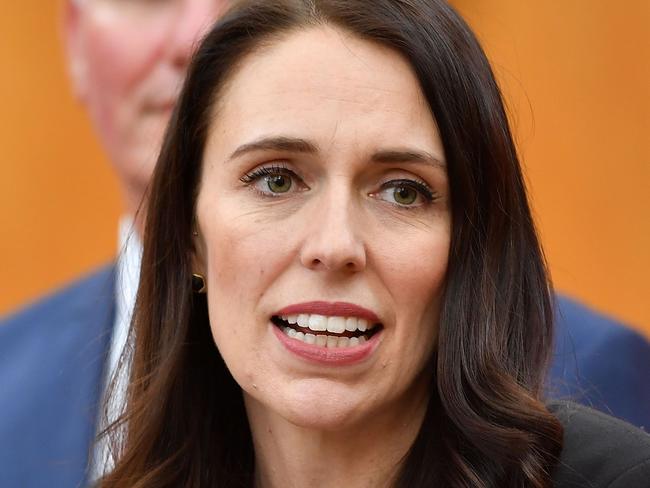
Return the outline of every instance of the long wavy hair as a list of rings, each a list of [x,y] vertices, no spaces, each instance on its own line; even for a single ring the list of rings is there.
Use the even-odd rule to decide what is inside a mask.
[[[252,440],[240,389],[225,366],[210,332],[205,296],[191,293],[193,243],[192,232],[204,147],[209,126],[220,123],[214,109],[223,87],[250,53],[295,31],[326,25],[335,26],[368,41],[390,47],[402,55],[413,68],[439,128],[447,161],[453,225],[445,290],[439,321],[438,343],[431,361],[430,400],[423,424],[394,481],[394,487],[550,487],[552,471],[562,446],[562,427],[543,404],[543,383],[552,343],[552,292],[500,92],[484,52],[462,18],[442,0],[262,0],[239,2],[210,31],[195,54],[180,99],[168,127],[148,198],[141,279],[124,367],[131,367],[124,414],[100,435],[108,437],[115,462],[113,470],[99,481],[101,488],[251,487],[255,467]]]

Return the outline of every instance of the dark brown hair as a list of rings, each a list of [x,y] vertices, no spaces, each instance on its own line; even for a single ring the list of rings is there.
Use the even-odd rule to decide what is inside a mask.
[[[133,353],[126,412],[105,433],[110,439],[117,466],[101,480],[100,487],[251,487],[255,458],[241,391],[226,368],[210,334],[205,297],[191,294],[192,227],[206,136],[210,124],[220,124],[214,108],[223,87],[249,53],[294,31],[329,24],[397,51],[411,64],[437,123],[444,146],[450,187],[453,229],[445,292],[439,323],[439,337],[431,373],[431,397],[423,424],[395,479],[395,487],[552,487],[550,474],[562,444],[562,427],[542,403],[542,386],[552,342],[552,308],[550,286],[526,196],[526,192],[498,86],[483,51],[464,21],[442,0],[258,0],[238,3],[207,35],[193,59],[183,91],[164,140],[149,197],[141,278],[131,335]]]

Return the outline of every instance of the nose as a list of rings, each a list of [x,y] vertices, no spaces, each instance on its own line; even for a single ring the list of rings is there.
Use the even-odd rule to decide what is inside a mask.
[[[366,247],[361,236],[360,219],[354,205],[350,198],[346,198],[340,194],[334,195],[322,204],[315,204],[314,213],[308,217],[311,223],[305,226],[305,238],[300,253],[300,259],[303,266],[315,271],[331,271],[353,273],[361,271],[366,268]]]
[[[187,66],[195,49],[202,38],[208,31],[212,25],[220,16],[230,2],[229,0],[181,0],[179,3],[178,17],[174,20],[169,46],[171,51],[170,53],[175,65],[184,70]]]

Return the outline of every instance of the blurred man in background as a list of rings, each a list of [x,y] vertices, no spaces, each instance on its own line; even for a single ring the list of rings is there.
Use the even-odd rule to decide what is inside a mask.
[[[72,89],[87,111],[102,145],[118,177],[126,211],[120,221],[116,261],[8,319],[0,328],[0,487],[76,487],[99,475],[106,453],[102,445],[94,450],[92,444],[98,425],[102,392],[116,367],[126,337],[137,288],[144,214],[138,210],[153,170],[164,131],[183,81],[193,50],[206,31],[228,6],[228,0],[65,0],[63,10],[64,38]],[[88,469],[92,451],[96,460]]]
[[[65,41],[70,75],[75,94],[85,106],[120,181],[126,212],[120,224],[117,261],[17,314],[0,326],[0,486],[38,487],[71,487],[86,483],[100,473],[107,455],[103,445],[94,446],[103,389],[114,371],[126,337],[137,286],[144,214],[137,212],[153,169],[165,128],[183,80],[194,47],[212,23],[225,11],[227,0],[66,0],[64,10]],[[558,339],[551,389],[555,394],[568,395],[640,425],[650,424],[650,345],[639,335],[562,297],[559,303]]]

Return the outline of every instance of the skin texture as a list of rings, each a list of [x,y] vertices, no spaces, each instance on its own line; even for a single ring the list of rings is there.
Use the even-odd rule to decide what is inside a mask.
[[[235,379],[243,389],[256,449],[258,486],[384,486],[414,439],[426,408],[429,359],[435,347],[438,316],[448,259],[451,222],[443,146],[434,120],[410,66],[397,53],[331,28],[321,27],[295,33],[249,56],[225,88],[215,113],[204,154],[202,180],[197,206],[197,268],[206,275],[209,313],[214,340]],[[270,317],[284,306],[314,300],[353,302],[377,313],[383,325],[379,345],[364,362],[347,366],[324,366],[310,363],[288,352],[273,333]],[[257,150],[230,157],[241,146],[270,136],[306,139],[318,149],[312,153],[274,149]],[[402,179],[424,182],[433,192],[432,202],[420,195],[407,208],[396,203],[393,181]],[[294,173],[289,191],[274,195],[264,178],[250,179],[250,173],[261,167],[283,167]],[[389,150],[425,152],[434,159],[374,162],[373,153]]]
[[[127,209],[132,215],[138,209],[153,170],[165,128],[182,84],[193,49],[212,22],[222,13],[228,2],[224,0],[68,0],[64,12],[64,28],[69,70],[75,94],[85,107],[120,181]]]

